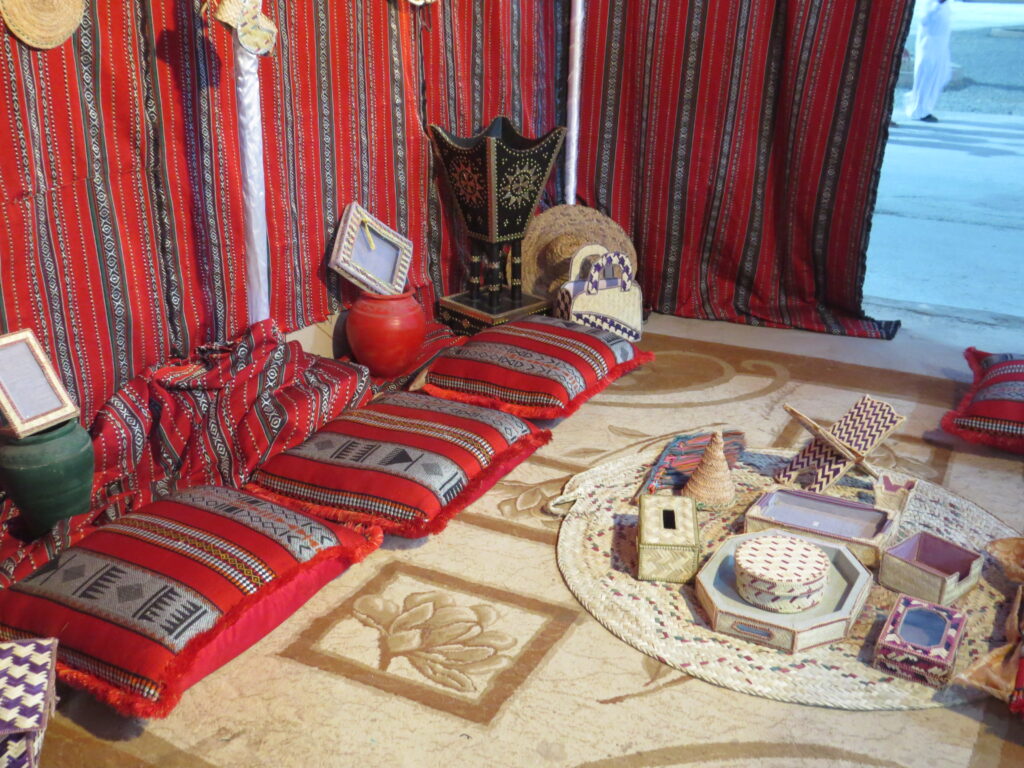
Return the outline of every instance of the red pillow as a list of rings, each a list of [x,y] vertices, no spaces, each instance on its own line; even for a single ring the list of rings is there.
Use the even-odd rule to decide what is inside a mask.
[[[408,392],[386,396],[362,408],[350,411],[324,427],[304,444],[280,454],[260,469],[247,489],[289,505],[302,501],[306,511],[334,519],[373,523],[389,533],[413,538],[441,531],[455,514],[483,494],[513,468],[550,439],[550,432],[541,430],[511,414]]]
[[[974,374],[973,385],[956,410],[947,412],[942,421],[943,429],[964,439],[1018,453],[1024,453],[1024,355],[986,353],[972,347],[965,350],[965,356]]]
[[[619,377],[653,358],[653,354],[639,350],[630,342],[612,333],[556,318],[536,316],[490,329],[473,336],[464,346],[447,350],[428,368],[424,390],[435,396],[499,409],[525,418],[548,419],[568,416]]]
[[[44,636],[58,638],[58,677],[67,684],[86,689],[124,715],[142,717],[164,717],[173,709],[185,689],[249,647],[284,620],[325,584],[380,545],[380,529],[354,530],[310,517],[228,487],[197,487],[156,502],[94,531],[35,573],[0,593],[0,640]]]

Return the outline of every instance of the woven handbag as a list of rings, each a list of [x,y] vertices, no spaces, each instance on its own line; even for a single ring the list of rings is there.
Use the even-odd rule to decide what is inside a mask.
[[[57,641],[51,638],[12,641],[0,643],[0,768],[37,768],[45,729],[56,703],[54,678],[55,674]]]
[[[635,343],[642,337],[642,295],[640,287],[635,282],[631,263],[627,255],[620,252],[611,252],[595,255],[591,246],[577,250],[570,267],[570,280],[563,284],[556,299],[554,310],[555,316],[595,328],[606,330]]]

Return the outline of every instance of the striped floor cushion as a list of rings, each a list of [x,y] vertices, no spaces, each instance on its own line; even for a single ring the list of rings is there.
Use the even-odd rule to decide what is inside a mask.
[[[370,528],[358,530],[312,518],[228,487],[198,487],[173,495],[93,531],[40,570],[0,593],[0,641],[47,635],[58,639],[58,678],[73,686],[86,689],[124,715],[149,718],[166,716],[177,703],[185,689],[253,644],[298,608],[322,586],[381,544],[381,530]]]
[[[966,440],[1018,453],[1024,453],[1024,354],[989,354],[972,347],[965,350],[965,357],[974,374],[974,384],[955,410],[947,412],[942,421],[943,429]]]
[[[447,350],[432,363],[426,374],[424,390],[435,396],[499,409],[525,418],[540,419],[562,418],[569,415],[619,377],[653,358],[651,353],[638,350],[633,344],[612,333],[560,319],[537,316],[482,331],[464,345]]]
[[[367,406],[344,413],[303,444],[278,455],[259,470],[248,490],[288,504],[304,502],[303,510],[334,519],[377,524],[386,532],[414,538],[442,530],[450,519],[551,438],[550,434],[511,414],[416,393],[403,392],[382,397]]]

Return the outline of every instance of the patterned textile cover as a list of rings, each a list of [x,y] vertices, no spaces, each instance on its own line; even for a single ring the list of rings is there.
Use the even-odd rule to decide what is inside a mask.
[[[305,443],[282,454],[260,468],[248,489],[295,507],[301,501],[311,511],[330,518],[377,524],[387,532],[407,536],[420,536],[442,530],[450,518],[485,491],[551,437],[549,432],[540,430],[511,414],[416,393],[399,393],[380,398],[364,408],[351,411],[327,425]]]
[[[0,641],[50,634],[58,639],[58,676],[68,684],[86,689],[125,715],[163,717],[174,707],[186,687],[241,651],[279,623],[321,585],[380,545],[379,529],[353,530],[304,515],[230,488],[210,486],[185,490],[97,529],[36,572],[0,593]],[[265,610],[249,611],[256,602],[264,602]]]
[[[36,638],[10,642],[0,642],[0,768],[35,768],[38,763],[47,722],[56,704],[54,685],[57,641],[51,638]]]
[[[879,636],[875,649],[874,665],[906,679],[924,682],[935,687],[942,687],[953,677],[958,647],[966,632],[967,615],[959,610],[900,594]],[[933,633],[930,628],[918,636],[908,639],[909,630],[904,627],[904,622],[910,623],[907,617],[914,612],[924,612],[935,617],[935,626],[939,629]],[[932,633],[935,637],[925,637]]]
[[[582,51],[579,201],[601,210],[623,225],[643,255],[642,289],[647,304],[662,313],[870,337],[893,337],[900,323],[874,321],[861,311],[867,240],[903,46],[914,3],[906,0],[882,3],[853,0],[739,3],[588,0]]]
[[[739,545],[734,556],[734,563],[737,591],[744,600],[759,608],[780,613],[796,613],[817,606],[823,598],[831,563],[825,551],[814,543],[795,536],[780,534],[752,538]]]
[[[947,412],[942,421],[943,429],[964,439],[1018,453],[1024,453],[1024,354],[990,354],[971,347],[964,353],[974,375],[973,385],[955,410]]]
[[[548,419],[566,417],[617,378],[653,358],[616,334],[556,318],[535,316],[480,332],[463,346],[446,351],[427,370],[425,390],[433,395],[499,409],[527,418]]]

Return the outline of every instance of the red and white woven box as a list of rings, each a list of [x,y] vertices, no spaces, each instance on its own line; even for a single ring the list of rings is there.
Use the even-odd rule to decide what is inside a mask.
[[[737,593],[747,602],[759,608],[778,613],[798,613],[818,605],[823,598],[831,564],[829,557],[822,548],[805,539],[783,534],[776,534],[749,539],[736,548],[734,560]]]
[[[966,631],[967,615],[957,609],[900,594],[879,636],[875,649],[874,666],[906,679],[919,681],[935,687],[942,687],[952,679],[959,645]]]

